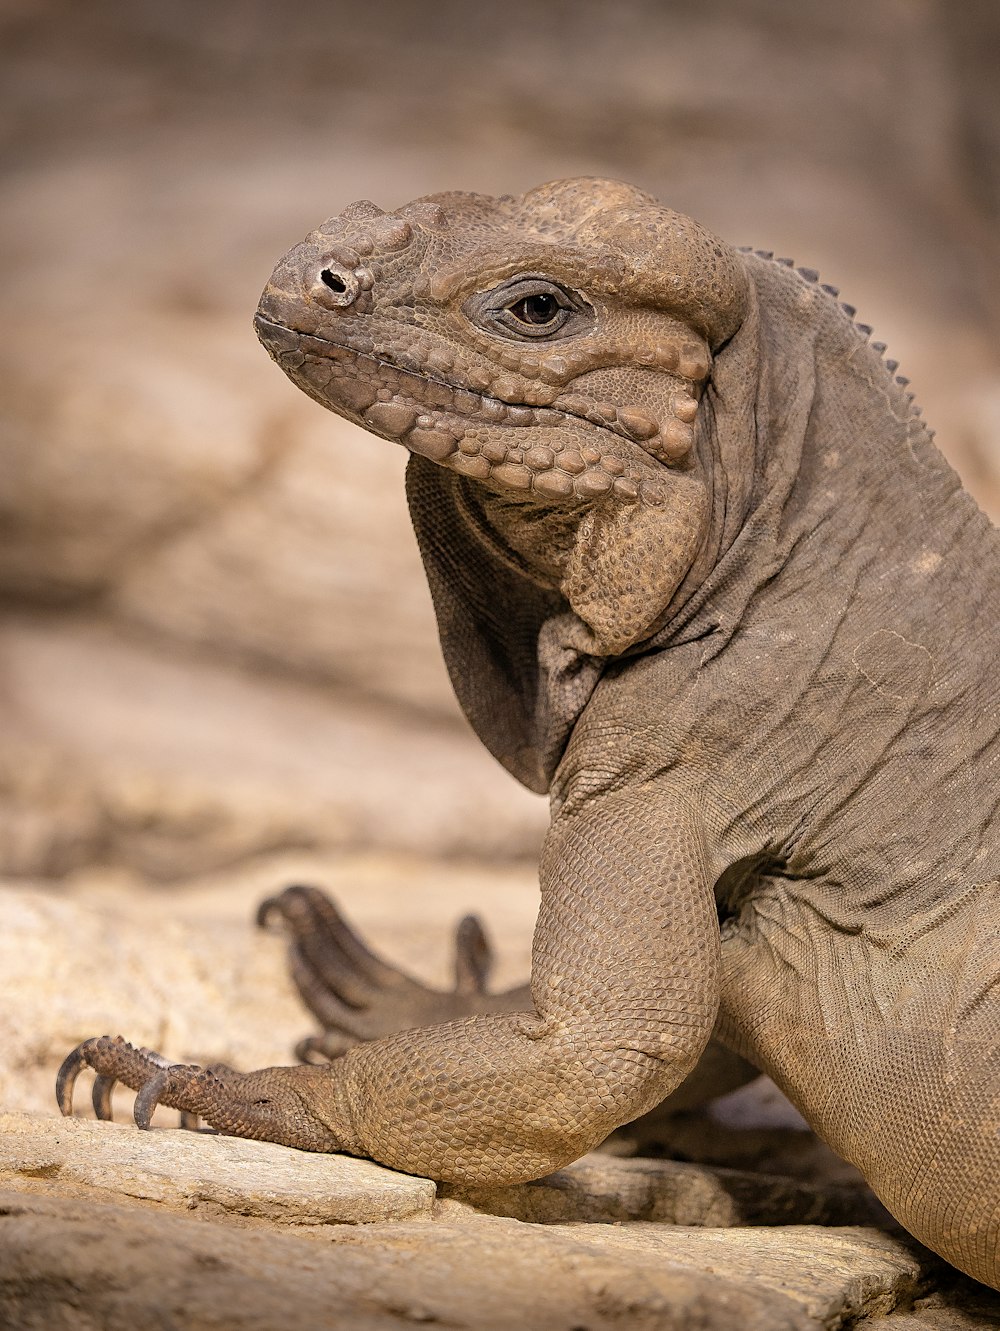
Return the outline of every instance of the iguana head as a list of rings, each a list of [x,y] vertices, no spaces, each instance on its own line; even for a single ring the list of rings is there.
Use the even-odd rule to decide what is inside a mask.
[[[256,318],[257,333],[274,359],[301,388],[335,412],[465,477],[548,504],[581,505],[606,497],[618,505],[661,504],[670,498],[664,472],[687,465],[698,401],[715,350],[739,325],[748,282],[737,254],[710,233],[631,186],[612,181],[579,178],[545,185],[517,198],[454,193],[427,197],[390,214],[367,202],[352,204],[283,257],[263,294]]]
[[[700,401],[716,352],[739,328],[752,297],[741,256],[698,225],[625,183],[590,178],[549,183],[517,198],[455,193],[430,196],[387,214],[370,202],[355,203],[284,256],[263,293],[256,317],[257,333],[274,359],[301,388],[326,407],[411,450],[410,506],[434,591],[433,543],[421,526],[440,523],[443,504],[462,507],[465,534],[451,535],[448,569],[438,570],[442,587],[463,563],[478,569],[486,597],[500,563],[511,565],[573,615],[572,648],[597,659],[619,654],[648,639],[668,620],[674,598],[706,543],[712,499],[710,469],[693,446]],[[431,504],[414,501],[418,474],[433,489],[427,466],[447,483]],[[474,596],[466,586],[436,595],[440,606]],[[485,603],[470,613],[485,633],[496,608]],[[538,621],[552,613],[547,600],[534,607]],[[476,529],[479,553],[463,547]],[[514,598],[522,608],[531,594],[525,586]]]

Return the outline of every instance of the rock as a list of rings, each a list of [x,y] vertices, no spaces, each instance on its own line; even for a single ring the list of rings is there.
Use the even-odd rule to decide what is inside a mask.
[[[120,901],[101,910],[27,888],[0,887],[4,929],[0,942],[0,1104],[6,1109],[54,1110],[54,1073],[69,1050],[89,1035],[121,1032],[138,1043],[158,1047],[179,1061],[225,1061],[243,1068],[290,1062],[293,1044],[311,1025],[287,979],[281,942],[251,927],[249,906],[240,924],[184,922],[158,901]]]
[[[815,1186],[772,1175],[648,1158],[618,1159],[606,1154],[592,1154],[542,1179],[512,1187],[484,1189],[441,1184],[440,1196],[466,1203],[481,1211],[534,1223],[654,1221],[686,1226],[719,1227],[802,1224],[863,1224],[884,1218],[885,1213],[867,1188],[844,1186]]]
[[[373,440],[358,428],[309,403],[287,400],[281,432],[289,442],[263,475],[218,506],[208,520],[185,528],[121,570],[112,608],[131,622],[240,660],[265,664],[419,709],[453,725],[460,716],[442,658],[430,598],[411,528],[403,490],[405,450]]]
[[[912,1240],[903,1241],[869,1228],[828,1229],[811,1226],[752,1229],[662,1229],[655,1225],[641,1224],[606,1229],[593,1241],[609,1254],[617,1253],[635,1262],[640,1256],[690,1266],[730,1282],[777,1294],[802,1316],[804,1325],[837,1326],[860,1314],[884,1315],[901,1302],[907,1303],[920,1288],[926,1271],[935,1267],[936,1261]]]
[[[686,1231],[662,1225],[536,1227],[509,1220],[476,1217],[471,1223],[421,1222],[309,1228],[308,1237],[278,1232],[252,1232],[145,1209],[7,1192],[0,1194],[0,1320],[26,1330],[55,1324],[98,1325],[110,1331],[144,1325],[248,1331],[288,1325],[361,1331],[428,1323],[486,1331],[536,1328],[641,1331],[748,1331],[815,1331],[848,1323],[863,1313],[884,1313],[911,1299],[925,1273],[920,1253],[874,1231],[813,1229]]]
[[[944,1275],[943,1287],[926,1296],[916,1299],[911,1308],[896,1312],[887,1318],[878,1317],[864,1318],[855,1324],[854,1331],[995,1331],[1000,1325],[1000,1296],[980,1284],[955,1273],[954,1277]]]
[[[50,1116],[0,1113],[0,1187],[36,1179],[71,1189],[81,1187],[106,1194],[162,1203],[170,1207],[255,1217],[281,1224],[312,1225],[368,1223],[430,1216],[436,1193],[434,1182],[394,1172],[367,1160],[298,1151],[266,1142],[251,1141],[205,1132],[159,1129],[142,1132],[132,1124],[100,1122]]]
[[[231,496],[253,484],[277,444],[263,432],[260,403],[226,388],[225,348],[220,352],[207,328],[200,352],[177,330],[147,323],[131,314],[118,326],[92,321],[89,337],[79,339],[59,357],[59,392],[52,392],[47,359],[30,332],[17,347],[7,347],[0,370],[4,386],[3,464],[6,480],[0,501],[0,590],[22,597],[62,603],[107,590],[129,568],[179,532],[201,524]],[[218,382],[206,371],[208,362],[216,367]]]
[[[816,1137],[802,1117],[769,1078],[762,1076],[705,1107],[683,1109],[669,1114],[655,1112],[617,1130],[600,1149],[622,1157],[649,1156],[695,1162],[706,1165],[798,1179],[814,1188],[817,1184],[855,1190],[865,1185],[861,1174]]]
[[[49,876],[96,862],[126,864],[153,878],[176,879],[284,848],[375,848],[411,851],[442,858],[477,855],[509,860],[536,856],[547,819],[546,803],[522,788],[487,755],[463,721],[447,725],[424,714],[353,693],[288,679],[271,679],[134,638],[106,620],[23,615],[0,625],[0,671],[4,679],[0,721],[7,742],[0,760],[0,871]]]

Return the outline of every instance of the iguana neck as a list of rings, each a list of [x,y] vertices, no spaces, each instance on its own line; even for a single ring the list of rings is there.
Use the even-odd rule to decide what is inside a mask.
[[[783,265],[750,255],[746,261],[755,287],[746,319],[729,343],[718,353],[700,410],[695,445],[700,466],[709,478],[710,511],[704,543],[676,597],[668,621],[646,646],[660,647],[717,632],[720,645],[737,629],[751,600],[772,584],[779,571],[790,618],[795,614],[794,590],[815,600],[839,587],[845,595],[852,580],[880,579],[886,551],[892,550],[900,597],[909,579],[943,568],[958,546],[997,541],[996,534],[935,447],[906,386],[867,334],[822,286]]]

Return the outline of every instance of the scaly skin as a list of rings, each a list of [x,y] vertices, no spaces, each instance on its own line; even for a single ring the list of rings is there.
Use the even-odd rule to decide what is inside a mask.
[[[521,781],[552,799],[531,979],[532,1012],[488,1012],[362,1043],[328,1066],[209,1078],[91,1042],[74,1059],[135,1086],[154,1078],[170,1101],[232,1131],[361,1155],[434,1178],[500,1183],[538,1176],[582,1154],[613,1128],[661,1102],[694,1068],[712,1032],[775,1078],[821,1136],[862,1170],[886,1205],[919,1238],[978,1279],[1000,1286],[998,703],[1000,586],[997,536],[941,459],[894,371],[813,274],[732,248],[627,185],[586,179],[554,183],[514,199],[448,193],[390,213],[356,203],[283,258],[262,297],[256,327],[269,352],[294,381],[324,406],[411,450],[407,492],[456,693],[483,741]]]

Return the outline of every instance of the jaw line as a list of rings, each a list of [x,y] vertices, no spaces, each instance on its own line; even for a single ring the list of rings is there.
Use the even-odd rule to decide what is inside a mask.
[[[411,376],[415,379],[435,384],[451,392],[467,392],[485,400],[491,400],[503,406],[522,407],[531,410],[541,409],[555,411],[562,415],[579,419],[586,419],[554,407],[534,408],[523,402],[506,400],[463,385],[449,382],[432,374],[414,370],[371,352],[360,351],[347,344],[311,333],[307,333],[257,313],[254,317],[255,325],[261,323],[293,334],[298,338],[320,343],[402,374]],[[505,428],[526,428],[508,422]],[[424,407],[428,414],[434,413],[434,408]]]
[[[293,334],[298,338],[320,343],[403,375],[408,375],[419,381],[432,383],[450,392],[467,392],[485,401],[493,401],[501,406],[521,408],[532,411],[539,410],[551,411],[569,420],[577,420],[589,428],[638,451],[643,457],[654,463],[658,461],[627,436],[596,423],[582,415],[554,405],[536,407],[520,401],[509,401],[461,384],[452,383],[428,373],[412,370],[382,356],[358,350],[345,343],[296,329],[279,321],[257,313],[254,317],[254,325],[263,324]],[[497,422],[497,428],[516,429],[530,428],[533,423]],[[414,403],[429,415],[443,414],[444,409],[428,407],[417,399]],[[565,385],[559,392],[567,391]]]

